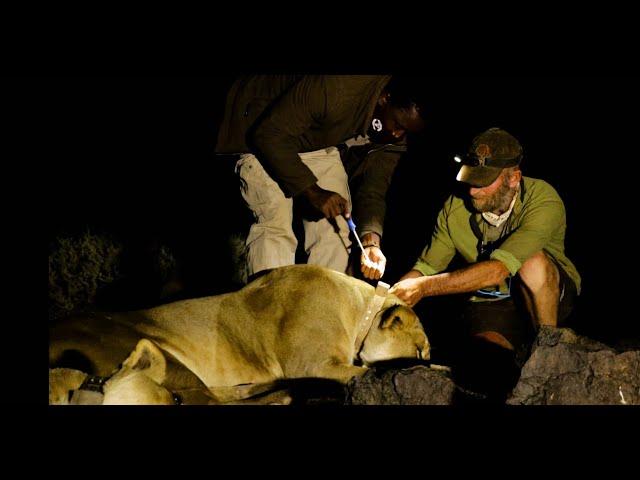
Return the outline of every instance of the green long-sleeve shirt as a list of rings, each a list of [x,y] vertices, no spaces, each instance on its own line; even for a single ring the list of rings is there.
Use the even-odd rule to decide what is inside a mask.
[[[581,286],[581,278],[574,265],[566,256],[564,250],[564,243],[566,228],[566,216],[563,202],[554,188],[545,181],[528,177],[524,177],[512,212],[498,234],[497,247],[490,255],[490,259],[501,261],[512,275],[516,274],[524,262],[534,254],[543,250],[555,260],[575,283],[579,294]],[[485,232],[492,227],[479,214],[468,210],[462,199],[452,195],[446,201],[438,216],[430,244],[426,246],[413,268],[428,276],[445,271],[457,251],[468,264],[477,263],[479,239],[472,227],[472,221],[476,222],[480,232]]]

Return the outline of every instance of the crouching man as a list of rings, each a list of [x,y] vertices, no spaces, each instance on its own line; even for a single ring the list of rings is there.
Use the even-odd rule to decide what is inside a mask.
[[[491,128],[474,138],[468,154],[455,158],[462,164],[456,179],[468,187],[462,197],[450,195],[439,214],[430,244],[426,246],[412,270],[407,273],[392,287],[391,292],[412,306],[428,296],[468,293],[469,301],[464,314],[471,336],[462,362],[458,369],[461,382],[491,400],[502,403],[517,381],[520,374],[515,362],[516,353],[525,351],[532,339],[530,325],[537,329],[540,325],[563,326],[580,291],[581,278],[564,251],[566,223],[564,204],[555,189],[545,181],[522,176],[520,168],[524,152],[518,140],[503,129]],[[457,252],[468,265],[455,271],[445,271]]]

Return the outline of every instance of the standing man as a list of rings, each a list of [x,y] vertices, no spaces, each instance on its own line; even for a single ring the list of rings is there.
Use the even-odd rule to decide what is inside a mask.
[[[407,134],[424,129],[424,108],[414,82],[387,76],[260,75],[239,78],[230,89],[216,149],[217,153],[241,155],[235,167],[241,179],[243,197],[255,216],[247,238],[249,279],[271,269],[295,263],[297,240],[292,228],[294,199],[305,203],[320,218],[303,218],[308,263],[324,266],[342,272],[346,271],[351,243],[346,219],[351,215],[351,200],[347,176],[338,145],[365,146],[368,174],[356,168],[364,162],[363,155],[347,155],[350,171],[363,180],[363,199],[370,204],[356,209],[363,214],[357,221],[368,258],[363,257],[361,269],[367,278],[381,278],[386,260],[380,249],[384,212],[384,197]]]
[[[566,225],[564,204],[555,189],[545,181],[522,176],[520,168],[523,150],[518,140],[504,130],[492,128],[475,137],[467,155],[455,159],[463,163],[456,179],[469,185],[465,198],[450,196],[439,214],[430,244],[426,246],[415,265],[390,291],[412,306],[427,296],[469,293],[469,301],[465,316],[476,349],[469,359],[474,371],[475,380],[484,385],[485,393],[502,401],[514,384],[513,352],[527,347],[527,322],[532,322],[536,330],[540,325],[563,326],[579,293],[581,279],[575,267],[565,254],[564,244]],[[456,252],[469,265],[458,270],[445,272]],[[493,363],[489,364],[482,353],[493,352]]]

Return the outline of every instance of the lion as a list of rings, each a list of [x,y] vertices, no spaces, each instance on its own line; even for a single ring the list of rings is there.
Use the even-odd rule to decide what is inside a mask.
[[[66,368],[55,368],[49,370],[49,405],[173,405],[252,404],[266,404],[285,405],[291,403],[292,398],[286,385],[273,384],[237,387],[226,391],[217,391],[216,395],[203,384],[181,390],[171,391],[163,385],[167,377],[168,364],[163,354],[157,346],[147,339],[141,339],[135,349],[111,376],[107,378],[95,377],[79,370]]]
[[[49,404],[54,405],[82,404],[125,405],[167,405],[175,403],[175,396],[167,389],[162,386],[166,373],[166,361],[164,355],[153,343],[146,339],[141,339],[133,351],[116,371],[107,379],[97,379],[84,372],[75,369],[61,368],[49,369]],[[94,380],[94,389],[87,386],[88,380]],[[81,392],[84,395],[74,395]],[[100,388],[95,388],[96,383]]]
[[[107,376],[118,370],[120,362],[132,354],[141,340],[146,340],[166,358],[165,373],[159,384],[169,391],[206,388],[214,400],[220,403],[242,397],[244,392],[256,393],[247,386],[268,385],[283,379],[318,378],[334,380],[345,385],[352,377],[362,375],[375,362],[408,358],[429,360],[429,343],[421,323],[415,312],[396,296],[387,294],[378,312],[371,312],[371,321],[362,323],[375,295],[375,288],[365,282],[338,272],[312,265],[293,265],[275,269],[235,292],[215,296],[179,301],[140,311],[70,317],[50,329],[50,367],[63,366],[65,358],[81,358],[86,362],[84,370],[96,375]]]

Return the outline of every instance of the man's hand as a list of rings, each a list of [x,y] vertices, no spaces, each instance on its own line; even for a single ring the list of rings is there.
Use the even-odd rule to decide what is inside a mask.
[[[388,292],[395,295],[406,303],[411,307],[418,303],[424,296],[422,286],[422,282],[425,277],[420,277],[416,278],[406,278],[396,283]]]
[[[364,252],[361,256],[361,272],[366,279],[377,280],[381,278],[384,273],[386,262],[386,258],[379,247],[375,246],[371,246],[364,249]]]
[[[347,200],[337,193],[323,189],[316,184],[315,184],[303,191],[303,193],[313,207],[324,215],[326,219],[334,218],[340,215],[344,215],[345,218],[349,218],[350,214],[347,210],[348,204]]]

